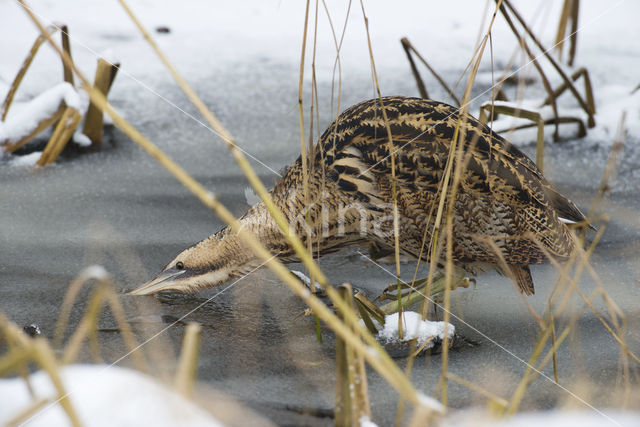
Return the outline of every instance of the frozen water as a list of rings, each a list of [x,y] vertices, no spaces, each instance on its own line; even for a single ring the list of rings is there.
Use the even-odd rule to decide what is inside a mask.
[[[220,229],[222,222],[117,129],[109,129],[102,152],[74,158],[62,157],[56,167],[38,169],[10,167],[17,155],[0,162],[0,310],[21,326],[37,322],[45,336],[51,338],[68,283],[88,265],[102,265],[117,281],[118,290],[124,292],[147,280],[184,248]],[[187,320],[203,324],[199,379],[236,397],[279,423],[327,425],[334,398],[334,336],[323,328],[323,343],[316,342],[314,321],[301,315],[305,306],[268,271],[260,271],[240,281],[194,296],[120,297],[139,340],[163,332],[144,346],[159,374],[173,374],[171,361],[179,346]],[[272,185],[282,167],[297,158],[300,148],[297,108],[298,68],[304,2],[259,1],[217,4],[201,0],[184,3],[166,1],[134,4],[148,29],[164,24],[172,29],[169,34],[154,34],[161,47],[248,153],[261,161],[251,160],[266,185]],[[597,126],[584,140],[573,140],[574,129],[563,128],[569,140],[546,146],[545,175],[565,194],[586,210],[599,186],[622,107],[627,108],[628,138],[611,194],[600,209],[612,218],[592,259],[599,281],[586,271],[579,286],[589,296],[599,282],[625,314],[627,346],[640,354],[639,266],[637,260],[639,233],[640,148],[637,128],[639,92],[627,95],[637,84],[640,63],[639,4],[627,1],[605,6],[597,2],[583,2],[577,62],[590,68],[597,104]],[[75,61],[90,77],[95,69],[95,53],[111,49],[123,64],[109,97],[119,111],[240,216],[248,207],[245,180],[221,140],[194,119],[201,120],[115,2],[95,2],[89,15],[84,2],[70,0],[33,4],[39,14],[69,24]],[[537,295],[524,300],[507,280],[492,272],[479,276],[476,288],[455,290],[451,310],[463,320],[451,320],[470,345],[450,351],[449,368],[455,374],[508,399],[524,373],[539,330],[526,305],[543,314],[558,274],[551,265],[532,266]],[[473,47],[484,2],[462,1],[387,6],[384,2],[366,4],[382,93],[415,96],[417,92],[398,38],[406,35],[452,85],[468,62]],[[574,391],[586,377],[592,384],[585,399],[599,407],[619,404],[619,346],[591,311],[581,312],[583,302],[572,299],[569,312],[578,315],[574,336],[558,352],[560,384]],[[373,96],[362,13],[353,3],[341,57],[342,75],[340,109]],[[0,85],[11,80],[37,33],[15,1],[0,3],[6,37],[0,39]],[[323,258],[320,263],[333,283],[351,282],[373,299],[390,281],[390,276],[352,250]],[[322,132],[335,114],[337,98],[331,108],[334,44],[321,7],[317,60],[320,113],[313,130]],[[49,49],[43,46],[15,100],[27,102],[61,80],[61,66]],[[522,406],[527,409],[543,409],[577,401],[551,381],[553,370],[548,365],[532,384]],[[398,398],[375,372],[368,371],[374,421],[383,426],[392,423]],[[432,396],[441,376],[440,356],[417,358],[411,377],[417,388]],[[115,320],[107,313],[101,318],[99,337],[105,360],[114,361],[126,353]],[[516,41],[499,18],[493,37],[494,56],[498,65],[507,63]],[[454,409],[486,404],[486,398],[450,381],[448,405]],[[556,12],[561,2],[555,0],[549,13],[538,20],[535,28],[544,29],[544,41],[549,47],[554,36]],[[342,31],[346,2],[328,2],[336,31]],[[71,315],[70,329],[77,327],[91,290],[84,289]],[[432,98],[451,102],[430,76],[423,74]],[[485,76],[474,96],[491,85],[489,61],[480,66]],[[523,135],[521,148],[533,156],[532,135]],[[308,112],[310,71],[307,67],[304,100]],[[535,2],[517,2],[527,15],[533,11]],[[404,280],[412,278],[414,263],[402,268]],[[564,95],[562,108],[576,108],[570,96]],[[487,99],[486,95],[472,102],[472,113]],[[568,325],[571,315],[558,319],[558,328]],[[595,307],[606,312],[607,304],[597,297]],[[542,91],[533,92],[536,99],[544,98]],[[27,151],[39,149],[37,140]]]

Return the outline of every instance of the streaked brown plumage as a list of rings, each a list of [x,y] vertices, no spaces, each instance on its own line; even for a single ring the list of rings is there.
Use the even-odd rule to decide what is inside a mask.
[[[530,296],[535,290],[528,265],[545,262],[548,255],[561,260],[569,257],[575,246],[575,238],[563,221],[582,222],[586,218],[573,203],[553,189],[533,162],[516,148],[468,114],[461,123],[461,141],[464,151],[463,170],[453,209],[453,258],[456,266],[472,273],[487,266],[492,266],[515,280],[522,292]],[[314,254],[324,254],[351,245],[374,242],[382,246],[393,247],[392,218],[392,181],[390,147],[379,99],[360,103],[344,111],[322,136],[310,155],[309,184],[311,205],[304,204],[302,161],[298,158],[270,193],[303,242],[311,237]],[[392,133],[399,221],[401,252],[426,259],[429,250],[421,250],[424,242],[429,246],[439,197],[439,191],[459,115],[458,110],[446,104],[417,98],[387,97],[382,99]],[[193,290],[214,286],[246,273],[261,264],[233,233],[226,228],[186,250],[170,263],[160,276],[134,292],[143,295],[165,289]],[[285,261],[295,261],[294,254],[268,213],[262,201],[250,209],[239,221],[255,234],[266,247]]]

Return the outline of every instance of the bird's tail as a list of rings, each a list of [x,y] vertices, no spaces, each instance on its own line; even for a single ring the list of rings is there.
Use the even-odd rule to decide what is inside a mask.
[[[509,265],[511,277],[516,283],[523,294],[529,296],[535,293],[533,280],[528,265]]]

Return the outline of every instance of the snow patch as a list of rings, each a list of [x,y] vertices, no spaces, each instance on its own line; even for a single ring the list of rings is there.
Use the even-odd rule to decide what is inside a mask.
[[[362,416],[359,420],[360,426],[363,427],[378,427],[378,425],[369,419],[370,418],[366,416]]]
[[[106,269],[100,265],[91,265],[83,270],[82,274],[83,274],[97,280],[107,280],[110,276]]]
[[[533,412],[522,412],[509,417],[498,418],[479,410],[467,410],[455,413],[443,420],[441,425],[445,427],[465,427],[471,425],[481,427],[535,427],[543,425],[547,427],[561,427],[570,426],[593,427],[609,426],[628,427],[640,425],[640,412],[615,410],[596,411],[583,409],[575,410],[560,410]]]
[[[108,48],[103,51],[99,56],[106,61],[111,65],[120,65],[121,61],[119,59],[115,54],[114,50],[110,48]]]
[[[73,142],[78,145],[82,147],[87,147],[91,146],[92,142],[88,136],[82,133],[82,131],[76,131],[73,136]]]
[[[444,339],[445,333],[445,328],[448,338],[453,338],[455,331],[454,325],[443,322],[435,322],[422,319],[420,313],[405,310],[402,314],[403,341],[408,341],[416,338],[419,347],[426,343],[425,348],[430,348],[434,346],[433,339],[435,338]],[[378,338],[388,344],[400,341],[398,337],[398,313],[395,313],[385,316],[385,323],[384,327],[378,334]]]
[[[419,392],[418,393],[418,399],[420,404],[438,413],[443,414],[447,411],[443,404],[432,397]]]
[[[309,277],[308,277],[303,273],[299,271],[295,270],[290,270],[294,275],[298,277],[301,281],[309,287],[311,286],[311,281]],[[315,283],[315,287],[323,290],[323,286],[316,281]]]
[[[31,167],[36,166],[37,161],[41,158],[42,153],[41,151],[37,151],[25,155],[19,156],[13,156],[10,162],[10,166],[23,167]]]
[[[50,117],[59,107],[62,102],[71,107],[81,110],[82,103],[78,94],[75,89],[71,84],[65,82],[57,85],[45,91],[35,98],[28,102],[16,105],[9,110],[9,114],[4,122],[0,122],[0,142],[16,142],[27,135],[35,129],[40,122]]]
[[[221,426],[222,424],[192,402],[175,392],[163,386],[153,378],[131,369],[102,365],[71,365],[60,369],[61,378],[69,397],[82,425],[102,426],[151,425],[156,427],[180,425],[189,426]],[[30,376],[30,381],[34,391],[34,397],[32,398],[24,380],[20,378],[4,379],[0,380],[0,424],[3,425],[32,405],[35,400],[44,399],[56,400],[57,394],[47,373],[40,371]],[[69,420],[59,404],[47,405],[27,421],[30,426],[69,426]]]

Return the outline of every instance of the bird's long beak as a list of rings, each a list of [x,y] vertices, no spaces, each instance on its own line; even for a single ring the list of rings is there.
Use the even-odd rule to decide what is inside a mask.
[[[165,289],[171,289],[174,285],[174,279],[179,276],[183,274],[187,270],[165,270],[155,278],[136,289],[128,293],[128,295],[149,295]]]

